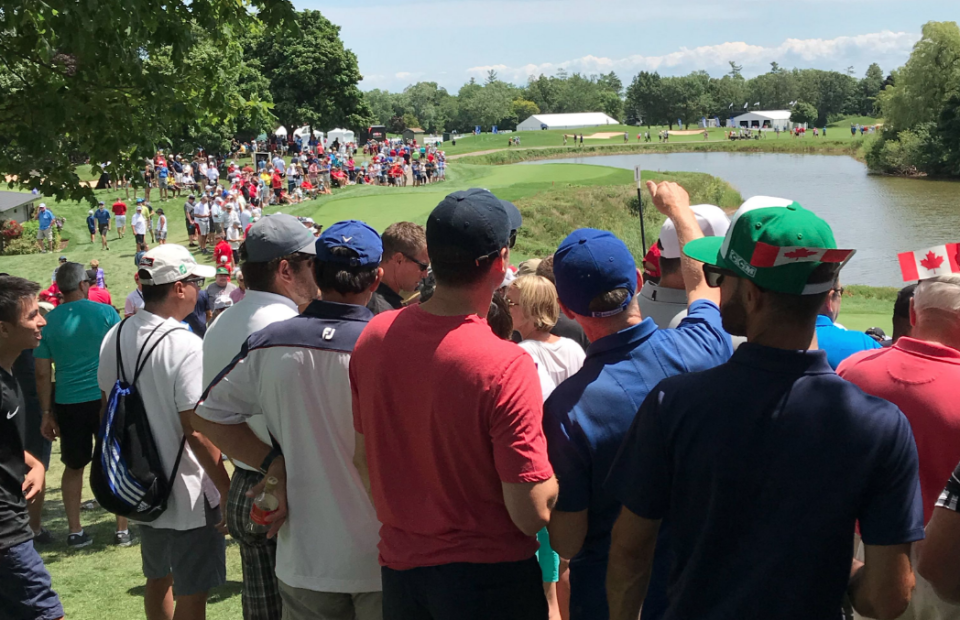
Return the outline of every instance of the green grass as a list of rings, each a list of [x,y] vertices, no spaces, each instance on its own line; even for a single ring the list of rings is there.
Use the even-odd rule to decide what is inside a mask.
[[[866,116],[847,116],[826,125],[829,128],[837,128],[846,129],[848,135],[850,125],[855,124],[867,126],[870,126],[883,123],[882,119]]]
[[[71,620],[94,620],[143,618],[143,590],[144,584],[137,526],[131,526],[135,538],[133,547],[121,548],[112,545],[116,519],[101,508],[81,511],[81,522],[86,532],[94,538],[94,544],[84,549],[72,550],[65,544],[68,530],[60,492],[60,482],[63,470],[59,457],[59,443],[55,442],[47,478],[47,489],[42,523],[55,536],[55,543],[40,548],[42,557],[51,574],[53,586],[61,598],[67,618]],[[212,620],[235,620],[242,617],[240,594],[242,580],[239,547],[232,539],[227,538],[227,583],[211,592],[208,604],[207,619]],[[83,501],[94,499],[89,486],[85,483]]]

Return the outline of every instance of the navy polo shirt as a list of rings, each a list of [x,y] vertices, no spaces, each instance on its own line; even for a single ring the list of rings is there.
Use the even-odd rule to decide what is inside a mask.
[[[836,326],[830,318],[824,315],[818,315],[816,325],[818,348],[826,352],[828,362],[835,371],[842,361],[853,354],[862,351],[882,348],[879,343],[863,332],[848,330]]]
[[[664,618],[753,618],[804,619],[837,618],[849,577],[855,523],[859,520],[861,536],[866,545],[893,545],[921,540],[924,535],[917,452],[909,422],[895,405],[865,393],[833,372],[823,351],[791,351],[744,343],[727,363],[712,369],[664,380],[645,400],[610,473],[607,486],[634,514],[670,525],[672,555],[668,586],[669,604]]]
[[[556,509],[565,512],[588,511],[588,531],[582,548],[570,565],[572,619],[608,617],[605,582],[611,530],[620,510],[620,501],[603,486],[615,456],[647,394],[664,378],[688,372],[703,370],[725,362],[732,353],[731,337],[723,330],[719,308],[711,301],[700,300],[691,304],[688,315],[676,329],[659,329],[653,319],[647,317],[641,323],[590,343],[582,369],[558,386],[544,404],[544,425],[550,459],[560,484]],[[651,582],[651,596],[655,596],[658,584]]]

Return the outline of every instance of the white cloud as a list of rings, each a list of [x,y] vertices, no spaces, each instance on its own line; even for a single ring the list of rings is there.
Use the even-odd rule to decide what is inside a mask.
[[[726,42],[721,44],[691,48],[681,47],[678,51],[656,56],[632,55],[615,59],[590,55],[564,61],[512,66],[501,64],[471,67],[466,70],[467,77],[483,77],[491,70],[496,71],[501,79],[521,83],[531,76],[555,74],[559,69],[587,74],[617,71],[624,80],[641,70],[658,71],[662,74],[677,75],[700,69],[716,74],[727,72],[729,60],[743,65],[746,76],[765,72],[774,60],[786,68],[801,67],[842,70],[852,65],[859,75],[863,73],[870,62],[878,62],[885,70],[899,65],[906,61],[913,46],[921,35],[914,33],[884,31],[875,33],[826,39],[788,39],[779,45],[768,47],[740,42]]]

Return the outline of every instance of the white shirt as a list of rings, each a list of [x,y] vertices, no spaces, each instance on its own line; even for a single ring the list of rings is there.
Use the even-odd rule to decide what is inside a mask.
[[[380,524],[352,460],[354,452],[352,400],[348,369],[358,321],[340,321],[309,316],[316,303],[303,315],[270,326],[249,339],[247,356],[237,361],[209,390],[197,410],[200,417],[223,424],[237,424],[258,417],[265,418],[268,427],[285,451],[289,516],[278,534],[276,577],[289,586],[323,592],[368,592],[381,590],[377,548]],[[345,309],[353,317],[370,317],[366,308],[355,307]]]
[[[582,368],[585,357],[584,351],[580,345],[572,339],[561,337],[558,341],[551,343],[542,342],[534,340],[525,340],[518,344],[532,356],[538,368],[542,368],[557,386]]]
[[[219,315],[208,328],[203,341],[203,367],[202,382],[205,389],[210,385],[219,373],[225,369],[240,351],[243,344],[250,335],[275,322],[298,316],[298,306],[289,298],[272,293],[248,289],[242,300]],[[260,439],[268,445],[272,443],[263,416],[254,416],[246,420],[249,426]],[[234,460],[235,465],[251,471],[257,471],[260,464],[253,467]]]
[[[240,211],[239,216],[241,228],[246,229],[246,227],[250,222],[253,216],[252,211],[245,209]]]
[[[168,476],[172,470],[184,435],[179,413],[193,409],[202,392],[202,340],[184,328],[166,336],[148,358],[136,386],[144,404],[151,431],[158,448],[162,464]],[[220,504],[220,495],[187,443],[176,474],[166,511],[156,520],[144,526],[162,529],[187,530],[202,527],[206,524],[204,496],[213,508]],[[152,330],[159,325],[163,325],[150,339],[151,344],[161,333],[183,325],[172,319],[164,319],[148,311],[142,310],[124,323],[120,344],[125,376],[132,381],[137,356]],[[118,324],[109,331],[101,346],[98,379],[99,388],[109,395],[117,379],[116,343]]]
[[[196,202],[193,207],[193,212],[194,216],[210,216],[210,211],[209,204],[204,202]]]
[[[167,219],[165,215],[160,215],[158,221],[158,226],[157,230],[161,232],[167,232]]]
[[[135,234],[145,235],[147,227],[147,222],[146,218],[141,214],[143,213],[135,212],[131,220],[131,225]]]
[[[138,287],[132,291],[126,298],[124,306],[124,313],[126,317],[137,313],[140,309],[144,307],[144,300],[141,292]]]

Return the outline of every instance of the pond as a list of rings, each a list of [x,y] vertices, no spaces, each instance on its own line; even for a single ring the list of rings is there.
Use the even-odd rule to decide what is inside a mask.
[[[524,162],[531,165],[551,163],[583,163],[632,169],[639,164],[644,170],[702,172],[722,178],[738,189],[745,199],[758,194],[793,199],[824,218],[833,228],[839,247],[857,249],[857,254],[844,270],[843,283],[899,287],[903,285],[896,256],[898,252],[920,249],[944,243],[960,242],[960,183],[888,177],[869,175],[865,165],[849,157],[841,156],[710,152],[597,156]]]

